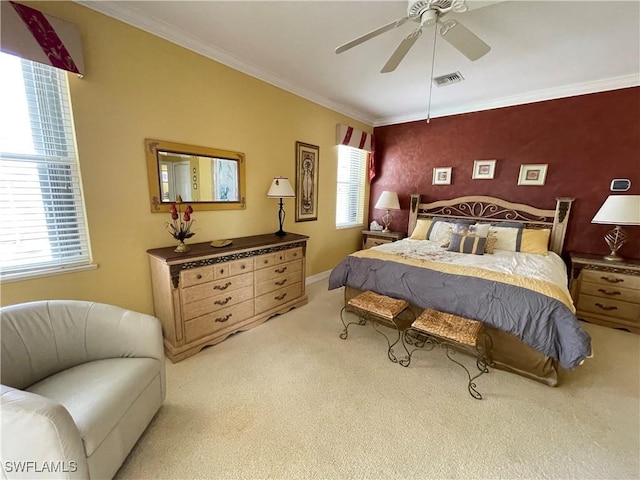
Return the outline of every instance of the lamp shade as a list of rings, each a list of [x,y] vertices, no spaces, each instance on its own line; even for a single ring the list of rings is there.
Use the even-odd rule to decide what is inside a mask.
[[[592,223],[616,225],[640,225],[640,195],[610,195],[592,219]]]
[[[275,177],[272,182],[270,187],[267,193],[267,197],[281,198],[288,197],[295,197],[295,193],[287,177]]]
[[[383,191],[376,203],[374,208],[378,209],[391,210],[399,210],[400,208],[398,196],[396,192]]]

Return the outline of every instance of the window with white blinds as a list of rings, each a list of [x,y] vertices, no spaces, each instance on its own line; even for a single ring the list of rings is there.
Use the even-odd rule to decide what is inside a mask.
[[[75,143],[66,73],[50,66],[0,53],[0,168],[0,279],[7,280],[56,273],[89,265],[91,258]]]
[[[336,214],[336,228],[344,228],[362,225],[364,221],[364,207],[366,172],[368,153],[367,151],[343,145],[338,145],[338,154],[337,191]]]

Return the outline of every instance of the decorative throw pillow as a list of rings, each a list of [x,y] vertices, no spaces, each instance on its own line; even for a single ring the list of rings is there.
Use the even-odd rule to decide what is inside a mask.
[[[548,248],[550,232],[550,229],[529,229],[525,228],[522,232],[519,252],[530,253],[548,256]]]
[[[484,247],[484,253],[490,254],[494,254],[495,245],[497,241],[496,237],[490,234],[486,237],[485,249]]]
[[[486,237],[482,237],[471,235],[462,236],[452,232],[450,243],[448,250],[453,252],[483,255],[487,239]]]
[[[514,251],[519,251],[518,248],[523,228],[498,226],[491,226],[489,232],[497,238],[494,248],[500,250]]]
[[[468,233],[474,235],[484,237],[488,237],[490,228],[491,228],[491,224],[487,223],[484,224],[480,223],[476,223],[474,224],[469,226]]]
[[[418,219],[415,227],[410,237],[412,239],[419,240],[423,240],[427,239],[427,234],[432,224],[432,220],[422,219]]]

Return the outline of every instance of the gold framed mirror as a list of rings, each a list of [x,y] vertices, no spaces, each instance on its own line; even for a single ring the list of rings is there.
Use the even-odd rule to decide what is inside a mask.
[[[184,203],[189,203],[194,210],[223,210],[246,209],[245,157],[243,153],[238,152],[150,139],[145,139],[145,149],[148,172],[151,212],[168,212],[179,194]]]

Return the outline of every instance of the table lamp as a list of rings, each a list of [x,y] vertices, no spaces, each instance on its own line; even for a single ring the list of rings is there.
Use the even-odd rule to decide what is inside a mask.
[[[295,193],[287,177],[275,177],[267,193],[267,197],[272,198],[279,198],[279,210],[278,214],[279,220],[279,230],[275,234],[279,236],[284,236],[287,234],[283,229],[284,220],[286,215],[283,206],[283,198],[291,198],[295,197]]]
[[[387,233],[390,232],[389,225],[391,223],[392,217],[390,210],[399,210],[400,208],[398,196],[396,192],[383,191],[378,200],[374,208],[379,209],[383,209],[387,211],[382,217],[382,222],[384,226],[383,232]]]
[[[640,195],[610,195],[605,201],[593,218],[591,223],[615,225],[614,229],[608,232],[605,236],[605,241],[611,250],[610,254],[604,257],[608,261],[620,261],[623,259],[616,253],[627,240],[628,236],[622,229],[621,225],[640,225]]]

